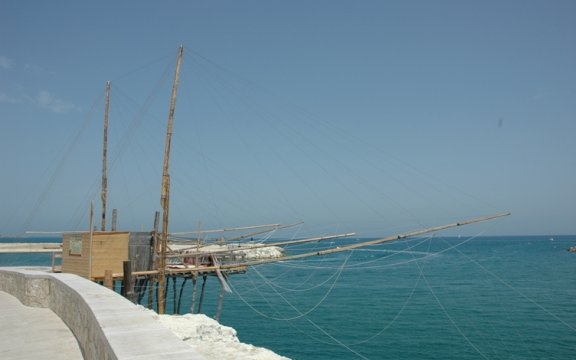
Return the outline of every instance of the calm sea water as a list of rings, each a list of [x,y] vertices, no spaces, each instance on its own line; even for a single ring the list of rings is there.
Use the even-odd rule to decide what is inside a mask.
[[[556,237],[526,237],[432,238],[408,240],[326,257],[254,267],[245,274],[230,277],[233,294],[226,294],[221,323],[236,328],[241,341],[269,348],[282,355],[297,359],[576,359],[576,253],[566,252],[567,247],[576,245],[576,236]],[[0,255],[0,265],[50,265],[50,255]],[[214,316],[219,289],[217,278],[209,277],[203,312]],[[189,311],[191,303],[191,286],[188,282],[183,290],[181,312]],[[292,248],[292,252],[309,250],[316,243],[305,248]],[[168,311],[173,309],[173,299],[168,298]],[[22,241],[22,239],[0,239],[0,241]]]

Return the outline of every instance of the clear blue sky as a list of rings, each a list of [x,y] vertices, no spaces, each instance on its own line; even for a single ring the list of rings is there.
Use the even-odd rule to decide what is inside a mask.
[[[427,1],[7,1],[0,2],[0,233],[9,234],[32,230],[74,230],[87,228],[90,200],[100,212],[99,193],[104,81],[112,80],[109,155],[109,208],[118,208],[121,229],[151,229],[154,210],[158,210],[163,143],[177,47],[184,44],[185,56],[176,113],[171,170],[173,187],[171,213],[173,231],[305,220],[309,233],[353,231],[370,237],[510,210],[514,215],[496,223],[471,227],[466,234],[576,234],[576,2],[571,0]]]

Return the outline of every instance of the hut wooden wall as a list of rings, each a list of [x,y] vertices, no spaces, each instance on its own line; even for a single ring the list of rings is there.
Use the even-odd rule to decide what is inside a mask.
[[[68,233],[63,235],[62,267],[62,272],[75,274],[85,278],[89,278],[89,256],[90,250],[89,237],[89,233]],[[88,237],[84,236],[88,234]]]
[[[105,233],[97,233],[93,235],[92,246],[92,277],[103,277],[106,270],[112,270],[113,273],[123,273],[123,262],[129,260],[129,252],[128,247],[130,234],[128,232],[118,233],[107,232]]]
[[[132,271],[144,271],[152,269],[153,253],[152,240],[152,236],[150,232],[131,232],[129,242],[129,257],[132,262]]]
[[[130,233],[126,232],[94,232],[92,235],[92,245],[90,245],[90,233],[78,233],[64,234],[63,240],[62,271],[66,273],[72,273],[86,278],[93,277],[103,277],[105,270],[111,270],[115,273],[122,273],[123,269],[123,262],[128,260],[128,246]],[[90,273],[90,255],[92,255],[92,270]]]

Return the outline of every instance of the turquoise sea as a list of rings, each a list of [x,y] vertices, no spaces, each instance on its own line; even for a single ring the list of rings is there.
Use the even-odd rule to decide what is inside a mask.
[[[231,276],[229,280],[233,293],[226,295],[220,323],[236,328],[241,341],[268,348],[282,355],[296,359],[576,359],[576,253],[568,253],[566,248],[576,245],[576,236],[459,237],[434,237],[405,240],[347,253],[251,268],[246,274]],[[16,255],[0,254],[0,266],[21,265],[50,265],[50,255]],[[202,311],[210,316],[214,316],[219,290],[218,279],[210,277]],[[191,300],[191,285],[188,281],[182,293],[181,312],[189,312]],[[320,243],[288,250],[294,253],[324,246]],[[168,311],[173,311],[174,301],[168,298]],[[24,240],[1,238],[2,242]],[[175,287],[179,293],[181,281]],[[25,241],[38,242],[28,237]]]

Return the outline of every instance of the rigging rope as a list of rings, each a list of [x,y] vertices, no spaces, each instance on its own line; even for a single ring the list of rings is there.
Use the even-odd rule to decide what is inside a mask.
[[[346,258],[341,267],[336,278],[322,298],[313,306],[305,312],[303,313],[299,310],[287,299],[279,292],[278,292],[274,286],[270,285],[268,280],[254,267],[253,269],[259,276],[274,292],[277,295],[287,304],[298,314],[297,316],[280,318],[267,315],[256,309],[247,302],[238,291],[233,291],[238,294],[239,298],[244,302],[256,312],[261,315],[267,318],[280,321],[289,321],[298,319],[306,316],[311,313],[319,307],[326,299],[333,289],[344,269],[346,264],[352,253],[352,251]]]
[[[61,172],[69,157],[78,143],[81,136],[88,126],[96,109],[96,105],[101,101],[105,92],[101,92],[84,118],[80,126],[74,135],[72,139],[66,148],[62,157],[51,174],[46,185],[36,200],[32,209],[21,227],[25,230],[29,228],[41,207],[44,203],[48,195],[52,190],[56,179]]]
[[[438,305],[446,317],[452,325],[465,340],[477,353],[485,359],[490,360],[466,335],[450,315],[445,307],[442,303],[430,284],[426,276],[422,273],[424,281],[431,294],[432,294]],[[422,269],[421,265],[417,261],[416,264],[421,271]]]
[[[529,297],[496,274],[485,267],[477,261],[471,258],[457,249],[460,254],[466,257],[469,261],[473,263],[480,268],[485,272],[516,293],[537,307],[542,311],[564,325],[571,330],[576,332],[576,328],[565,321],[553,313],[531,298]]]

